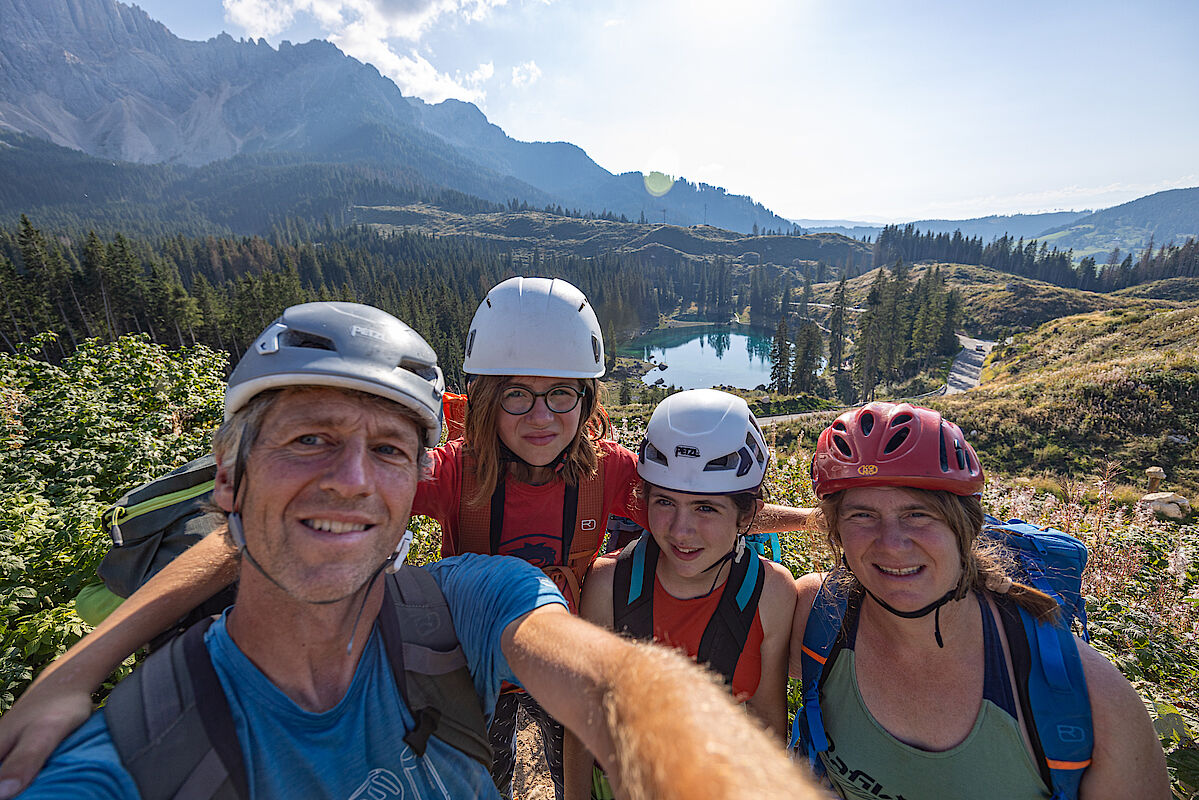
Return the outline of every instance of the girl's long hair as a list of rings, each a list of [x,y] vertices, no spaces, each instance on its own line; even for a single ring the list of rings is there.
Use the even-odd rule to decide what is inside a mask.
[[[496,376],[482,375],[472,378],[467,393],[469,397],[465,423],[464,446],[474,458],[476,492],[466,500],[473,505],[489,500],[502,474],[501,445],[498,430],[498,415],[502,413],[500,398],[504,387],[512,380],[512,376]],[[612,426],[602,407],[602,386],[597,379],[579,379],[584,391],[580,401],[581,409],[579,427],[564,454],[558,474],[567,484],[575,486],[597,475],[601,453],[597,445],[600,440],[612,437]],[[527,481],[531,474],[531,468],[519,462],[509,462],[507,466],[517,480]]]
[[[980,536],[984,521],[981,499],[976,496],[961,496],[945,491],[904,488],[909,492],[926,500],[955,533],[961,558],[963,577],[956,599],[960,599],[973,591],[988,591],[1004,594],[1038,618],[1051,621],[1060,615],[1059,603],[1050,596],[1028,585],[1013,581],[1011,561],[999,543]],[[846,494],[844,489],[820,501],[820,511],[827,534],[827,542],[837,562],[842,562],[844,553],[838,528],[840,509]],[[842,571],[850,592],[861,592],[861,585],[849,569]]]

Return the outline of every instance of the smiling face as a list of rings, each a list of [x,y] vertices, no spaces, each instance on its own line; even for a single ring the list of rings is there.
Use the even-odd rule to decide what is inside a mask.
[[[835,528],[848,565],[859,581],[874,595],[900,611],[915,611],[938,599],[958,585],[962,575],[962,560],[957,536],[928,492],[892,487],[865,487],[845,490],[836,510]]]
[[[246,465],[240,507],[248,549],[258,563],[293,598],[307,602],[329,602],[351,596],[360,589],[395,548],[406,528],[419,475],[420,428],[392,402],[355,393],[316,388],[283,391],[266,413]],[[220,461],[214,498],[226,511],[234,509],[230,464]]]
[[[658,563],[659,576],[668,587],[671,582],[704,581],[710,586],[715,576],[703,573],[733,549],[744,516],[738,509],[732,497],[724,495],[697,495],[671,491],[646,484],[646,498],[649,529],[662,553]]]
[[[581,401],[569,412],[559,414],[549,410],[543,397],[537,397],[530,411],[520,415],[510,414],[499,408],[496,417],[497,432],[501,441],[514,453],[528,464],[538,467],[552,463],[571,443],[579,429],[583,405]],[[501,398],[509,392],[545,393],[560,385],[581,389],[581,381],[548,377],[512,377],[507,380],[500,394]]]

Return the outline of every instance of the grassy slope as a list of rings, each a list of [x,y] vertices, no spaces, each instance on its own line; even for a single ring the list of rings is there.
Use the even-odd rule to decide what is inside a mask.
[[[1128,474],[1128,481],[1140,485],[1146,468],[1156,464],[1166,469],[1168,486],[1199,498],[1199,307],[1168,310],[1117,310],[1077,315],[1048,323],[994,351],[984,372],[984,384],[975,391],[930,401],[963,427],[986,462],[1013,474],[1041,470],[1077,478],[1101,473],[1106,462],[1115,460]]]

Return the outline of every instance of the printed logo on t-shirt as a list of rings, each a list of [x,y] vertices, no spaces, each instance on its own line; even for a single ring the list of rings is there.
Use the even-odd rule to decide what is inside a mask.
[[[387,769],[377,768],[371,771],[366,780],[354,791],[348,800],[387,800],[391,798],[403,798],[405,793],[403,785],[399,776]]]
[[[517,557],[539,567],[552,566],[559,563],[559,557],[561,542],[560,534],[556,540],[547,536],[535,535],[530,535],[505,543],[501,545],[499,554]],[[553,546],[556,542],[557,547]]]

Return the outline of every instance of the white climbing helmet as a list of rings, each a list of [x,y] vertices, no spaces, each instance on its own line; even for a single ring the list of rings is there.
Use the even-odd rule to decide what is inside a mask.
[[[701,494],[732,494],[756,490],[764,479],[769,456],[762,432],[744,398],[710,388],[679,392],[666,398],[654,410],[639,449],[638,474],[649,483],[671,491]]]
[[[478,308],[472,320],[466,343],[463,369],[466,374],[532,376],[584,379],[601,377],[605,371],[603,338],[595,312],[583,292],[565,280],[539,277],[513,277],[492,288]]]

